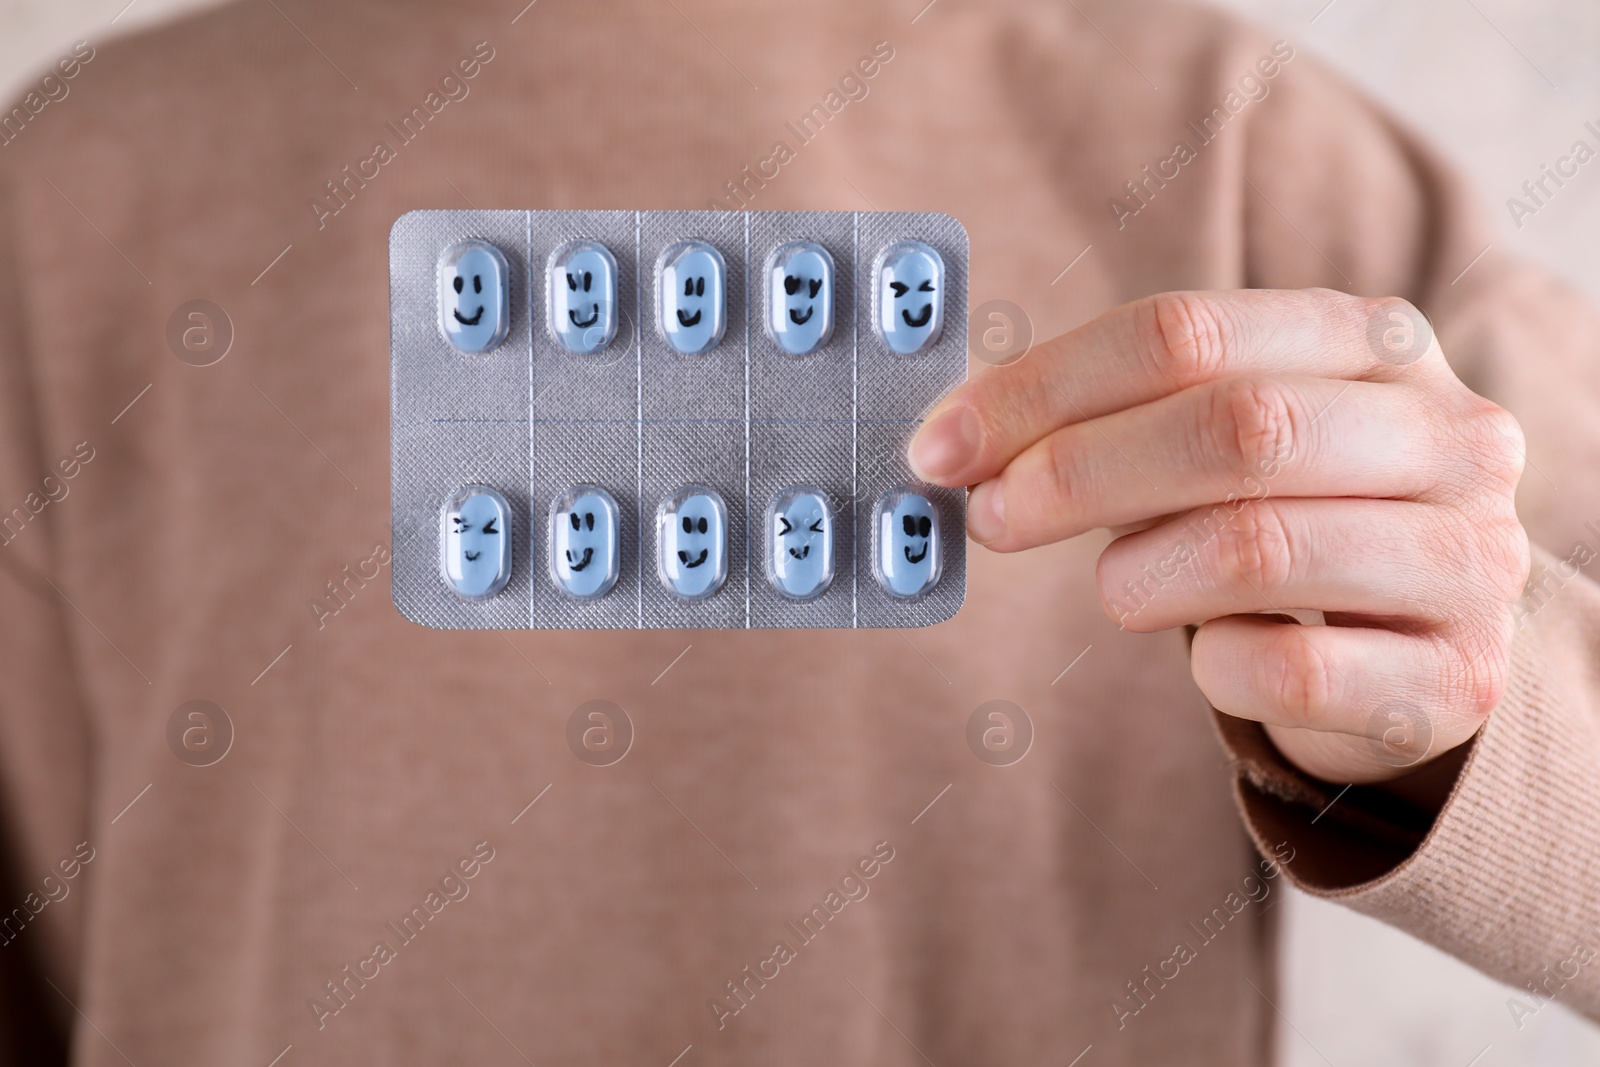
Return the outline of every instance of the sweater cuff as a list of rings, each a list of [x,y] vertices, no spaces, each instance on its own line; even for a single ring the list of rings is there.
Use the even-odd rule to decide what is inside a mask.
[[[1449,866],[1463,847],[1475,853],[1484,820],[1507,814],[1505,790],[1527,797],[1530,784],[1521,780],[1524,773],[1535,773],[1542,759],[1534,753],[1550,748],[1553,739],[1537,735],[1539,708],[1549,704],[1547,673],[1537,642],[1524,630],[1514,640],[1511,672],[1503,700],[1465,747],[1467,754],[1452,790],[1438,811],[1416,809],[1386,792],[1369,787],[1331,784],[1304,774],[1281,754],[1259,723],[1213,712],[1215,724],[1233,765],[1235,799],[1259,848],[1286,842],[1294,847],[1293,882],[1310,893],[1331,897],[1360,893],[1404,877],[1409,867]]]
[[[1246,825],[1265,856],[1285,841],[1295,850],[1284,868],[1297,887],[1404,929],[1504,981],[1520,985],[1581,950],[1591,958],[1600,945],[1600,734],[1591,704],[1600,591],[1581,576],[1537,612],[1524,616],[1513,644],[1511,673],[1504,698],[1470,743],[1454,786],[1437,813],[1418,811],[1370,788],[1331,786],[1299,772],[1281,756],[1258,724],[1217,715],[1217,727],[1235,769],[1234,793]],[[1580,1011],[1600,1011],[1600,968],[1586,968],[1563,996]]]
[[[1283,757],[1259,723],[1213,712],[1215,725],[1233,764],[1235,799],[1258,848],[1268,855],[1286,841],[1294,850],[1292,881],[1309,892],[1328,893],[1370,882],[1397,868],[1422,847],[1437,819],[1436,813],[1411,807],[1389,793],[1368,787],[1330,784],[1306,775]],[[1474,760],[1482,731],[1469,742],[1468,764]]]

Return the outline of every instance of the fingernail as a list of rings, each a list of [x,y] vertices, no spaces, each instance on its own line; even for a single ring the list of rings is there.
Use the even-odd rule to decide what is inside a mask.
[[[977,417],[966,405],[957,405],[939,414],[922,426],[910,445],[908,459],[913,469],[922,480],[937,482],[948,480],[971,464],[977,456],[981,432]]]
[[[993,479],[977,486],[969,495],[967,517],[969,537],[980,544],[988,544],[999,538],[1004,532],[1004,495],[999,479]]]

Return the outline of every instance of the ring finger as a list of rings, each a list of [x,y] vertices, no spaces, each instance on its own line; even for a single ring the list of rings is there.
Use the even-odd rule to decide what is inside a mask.
[[[1246,500],[1207,506],[1143,531],[1118,538],[1101,555],[1096,573],[1104,606],[1125,630],[1149,632],[1241,613],[1305,609],[1442,624],[1460,604],[1462,594],[1432,545],[1438,542],[1433,506],[1406,501],[1320,498]]]

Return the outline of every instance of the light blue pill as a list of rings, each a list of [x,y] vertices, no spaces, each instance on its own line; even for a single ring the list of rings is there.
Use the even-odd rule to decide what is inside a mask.
[[[658,575],[667,589],[681,598],[694,600],[707,598],[719,590],[727,577],[727,510],[719,494],[707,488],[688,485],[662,503],[657,515]]]
[[[898,598],[916,598],[932,589],[939,579],[941,567],[941,543],[938,512],[928,498],[913,490],[902,488],[884,494],[875,507],[875,574],[880,584],[889,594]]]
[[[662,253],[657,266],[658,300],[658,326],[662,336],[673,349],[682,354],[698,354],[716,347],[725,330],[725,263],[720,253],[710,244],[700,241],[685,241],[671,246]]]
[[[910,355],[920,351],[937,341],[942,328],[944,272],[942,259],[932,247],[917,241],[902,241],[889,247],[878,258],[875,283],[875,329],[883,343],[897,354]]]
[[[550,515],[550,572],[557,587],[568,596],[582,600],[598,599],[611,590],[619,576],[620,513],[615,499],[605,489],[592,485],[579,485],[553,503]]]
[[[471,240],[452,246],[441,258],[438,269],[439,322],[446,340],[461,353],[480,353],[488,351],[503,343],[509,329],[509,299],[510,277],[506,259],[498,249],[483,241]]]
[[[577,354],[590,354],[603,350],[612,342],[618,330],[618,272],[614,257],[604,246],[592,241],[573,241],[552,252],[547,265],[548,325],[550,333],[567,351]]]
[[[827,343],[832,334],[835,279],[833,258],[824,247],[814,242],[800,241],[779,246],[770,256],[767,264],[768,292],[768,334],[785,353],[799,356],[815,352]]]
[[[780,493],[769,506],[766,518],[768,539],[767,568],[769,581],[779,594],[794,600],[809,600],[824,593],[834,577],[833,514],[826,497],[820,490],[804,487],[795,487]]]
[[[457,596],[470,601],[487,600],[503,590],[508,583],[512,568],[511,509],[505,497],[494,489],[480,485],[467,485],[447,499],[441,513],[441,574],[446,584]]]

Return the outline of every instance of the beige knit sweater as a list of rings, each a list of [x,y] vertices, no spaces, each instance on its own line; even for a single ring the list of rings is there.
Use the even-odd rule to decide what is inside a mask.
[[[237,4],[129,40],[88,42],[0,127],[0,992],[0,1047],[11,1062],[91,1064],[682,1064],[1071,1064],[1266,1064],[1274,1025],[1274,910],[1286,879],[1405,929],[1543,1000],[1600,1016],[1599,590],[1584,563],[1600,550],[1600,319],[1568,290],[1500,252],[1457,180],[1410,136],[1302,52],[1206,13],[1154,3],[693,1],[619,5],[278,0]],[[1480,734],[1442,812],[1415,811],[1295,774],[1249,724],[1215,723],[1188,675],[1184,634],[1123,634],[1098,608],[1092,568],[1105,534],[1006,558],[973,548],[969,603],[950,624],[915,632],[436,633],[403,622],[389,602],[386,230],[412,207],[705,207],[934,209],[959,216],[972,236],[972,302],[1014,301],[1046,338],[1139,295],[1175,288],[1320,286],[1409,297],[1431,315],[1463,379],[1521,416],[1531,445],[1522,510],[1540,553],[1507,697]],[[1002,768],[978,760],[965,740],[972,710],[994,698],[1025,708],[1035,737],[1025,758]],[[626,709],[633,748],[607,768],[581,763],[565,741],[572,710],[599,697]],[[168,348],[174,310],[198,298],[226,309],[233,340],[220,363],[188,366]],[[176,758],[192,699],[225,709],[232,745],[209,767]],[[804,140],[789,125],[817,107],[828,117]]]

